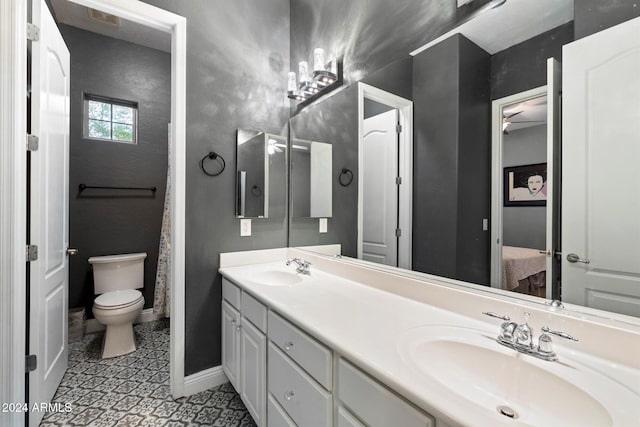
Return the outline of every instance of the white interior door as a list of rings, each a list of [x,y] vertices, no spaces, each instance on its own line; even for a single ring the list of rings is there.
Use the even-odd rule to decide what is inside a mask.
[[[70,57],[69,52],[46,5],[44,0],[33,0],[33,23],[40,28],[40,40],[32,43],[32,134],[39,136],[39,150],[31,153],[31,244],[37,245],[39,250],[38,259],[30,264],[30,292],[29,337],[30,353],[37,355],[37,369],[29,374],[29,398],[31,405],[50,401],[62,378],[67,366],[68,256],[68,190]],[[37,426],[45,413],[31,411],[29,425]]]
[[[640,47],[640,17],[564,46],[563,52],[563,115],[562,276],[562,297],[563,301],[640,317]]]
[[[396,181],[398,174],[398,135],[396,131],[396,126],[398,122],[397,110],[393,109],[384,113],[365,119],[363,126],[363,168],[361,172],[363,179],[363,202],[362,259],[393,266],[398,266],[398,239],[395,232],[398,227],[398,187]]]

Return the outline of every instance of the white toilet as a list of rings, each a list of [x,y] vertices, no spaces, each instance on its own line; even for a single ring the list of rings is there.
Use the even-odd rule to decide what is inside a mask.
[[[102,358],[116,357],[136,351],[133,329],[133,322],[141,312],[144,305],[144,298],[138,289],[143,289],[144,267],[144,260],[148,254],[144,253],[90,257],[88,261],[93,267],[93,273],[96,296],[93,307],[93,314],[100,323],[107,326],[103,343]]]

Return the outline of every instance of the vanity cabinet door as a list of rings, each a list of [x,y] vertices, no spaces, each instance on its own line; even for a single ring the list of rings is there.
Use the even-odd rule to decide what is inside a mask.
[[[240,363],[240,313],[231,306],[227,301],[222,301],[222,364],[223,370],[229,380],[235,389],[239,391]]]
[[[240,394],[242,400],[256,423],[258,427],[262,426],[265,422],[266,404],[266,336],[259,331],[253,324],[243,317],[241,321],[241,334],[240,363],[242,375],[240,379],[241,383]]]

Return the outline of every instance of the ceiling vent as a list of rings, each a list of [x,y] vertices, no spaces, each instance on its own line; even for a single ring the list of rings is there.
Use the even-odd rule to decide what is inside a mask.
[[[106,13],[92,8],[88,8],[88,14],[91,19],[98,22],[112,26],[120,27],[120,17]]]

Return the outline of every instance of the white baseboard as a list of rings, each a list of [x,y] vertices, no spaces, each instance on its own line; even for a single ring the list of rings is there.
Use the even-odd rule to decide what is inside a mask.
[[[153,313],[153,308],[147,308],[149,309],[144,309],[138,317],[134,322],[134,324],[144,323],[153,321],[158,320],[166,316],[162,314],[157,314]],[[102,331],[105,329],[105,325],[100,324],[95,318],[86,320],[84,334],[90,334]]]
[[[228,382],[227,378],[223,371],[222,366],[217,366],[185,377],[184,380],[184,394],[187,396],[201,392]]]

